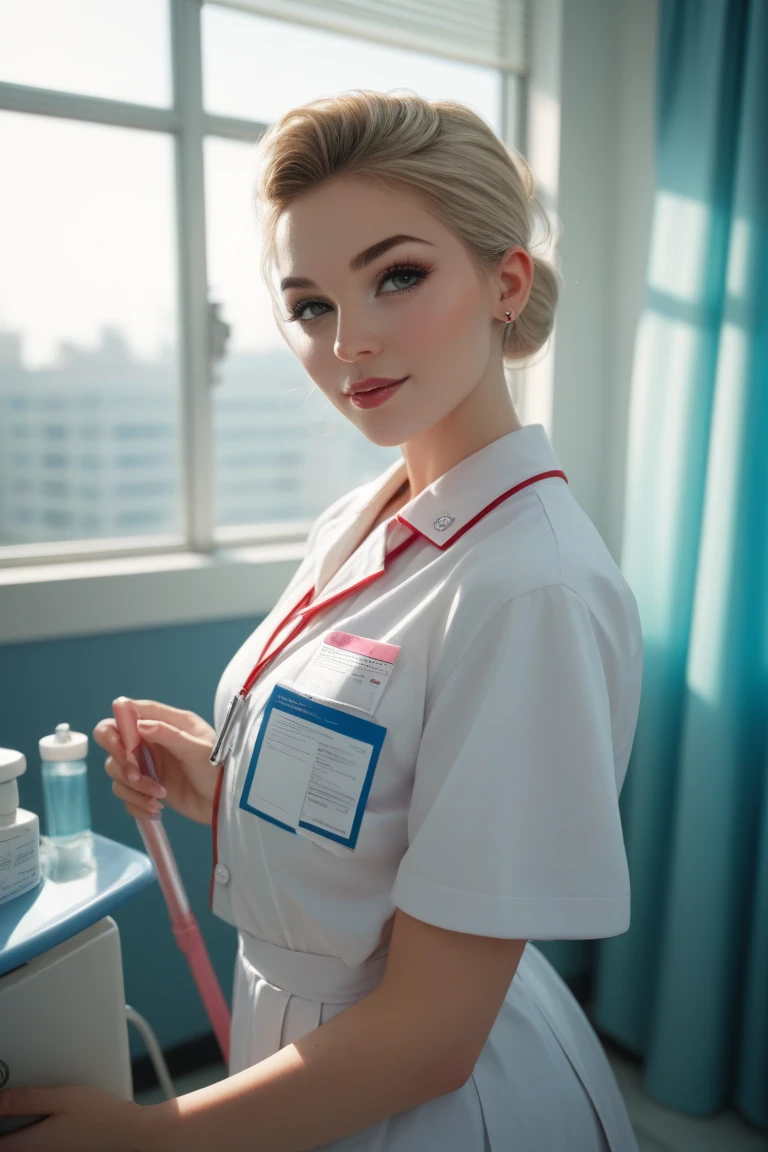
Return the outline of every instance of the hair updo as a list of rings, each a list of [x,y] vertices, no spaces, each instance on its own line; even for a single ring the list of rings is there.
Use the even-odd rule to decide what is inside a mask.
[[[505,364],[532,356],[543,347],[552,331],[561,278],[554,264],[531,251],[532,232],[537,219],[544,229],[546,248],[553,235],[548,215],[535,193],[533,173],[523,155],[502,143],[480,116],[458,101],[429,101],[407,90],[390,94],[356,88],[336,96],[317,99],[288,111],[268,128],[257,145],[258,170],[253,201],[263,240],[261,270],[278,316],[277,300],[272,280],[275,234],[280,215],[298,196],[337,175],[364,177],[417,194],[427,209],[457,235],[480,270],[495,269],[506,250],[520,245],[530,252],[534,262],[534,276],[528,301],[513,322],[503,324],[501,351]]]

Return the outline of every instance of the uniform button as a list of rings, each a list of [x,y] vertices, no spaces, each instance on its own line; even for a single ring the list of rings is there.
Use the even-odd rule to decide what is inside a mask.
[[[226,884],[230,877],[230,872],[226,864],[218,863],[215,868],[214,873],[216,881],[221,884]]]

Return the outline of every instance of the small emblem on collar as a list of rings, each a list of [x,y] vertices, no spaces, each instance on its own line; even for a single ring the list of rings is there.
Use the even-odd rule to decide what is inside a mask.
[[[434,521],[433,526],[435,530],[441,532],[446,530],[455,522],[455,518],[448,515],[440,515]]]

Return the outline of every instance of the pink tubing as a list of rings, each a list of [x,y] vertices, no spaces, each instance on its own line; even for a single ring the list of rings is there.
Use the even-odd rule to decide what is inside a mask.
[[[230,1014],[208,954],[196,918],[192,912],[174,856],[159,814],[153,817],[137,817],[137,824],[146,849],[154,865],[160,887],[167,906],[175,939],[180,949],[185,955],[223,1057],[225,1063],[229,1066]],[[159,779],[149,749],[140,736],[137,725],[137,710],[132,700],[121,696],[113,702],[113,711],[118,731],[128,753],[134,753],[140,771]]]

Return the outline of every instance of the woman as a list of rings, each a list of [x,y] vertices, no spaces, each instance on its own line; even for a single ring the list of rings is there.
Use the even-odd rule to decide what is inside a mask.
[[[643,643],[635,600],[594,527],[575,501],[542,425],[520,426],[502,368],[543,348],[552,327],[559,280],[553,267],[529,252],[536,201],[530,169],[466,106],[357,90],[294,109],[271,127],[261,142],[260,205],[267,282],[276,269],[275,312],[289,346],[325,396],[375,444],[400,446],[403,460],[335,502],[313,524],[305,559],[271,613],[233,657],[219,683],[214,712],[218,734],[233,695],[257,672],[220,769],[209,762],[216,734],[202,718],[152,701],[137,701],[165,790],[136,775],[110,719],[96,726],[114,791],[134,817],[156,810],[157,796],[192,819],[213,824],[212,910],[238,928],[230,1078],[177,1100],[132,1112],[125,1121],[135,1148],[355,1152],[630,1152],[638,1148],[613,1074],[587,1018],[563,981],[529,939],[594,938],[621,934],[629,926],[629,882],[618,805],[639,707]]]

